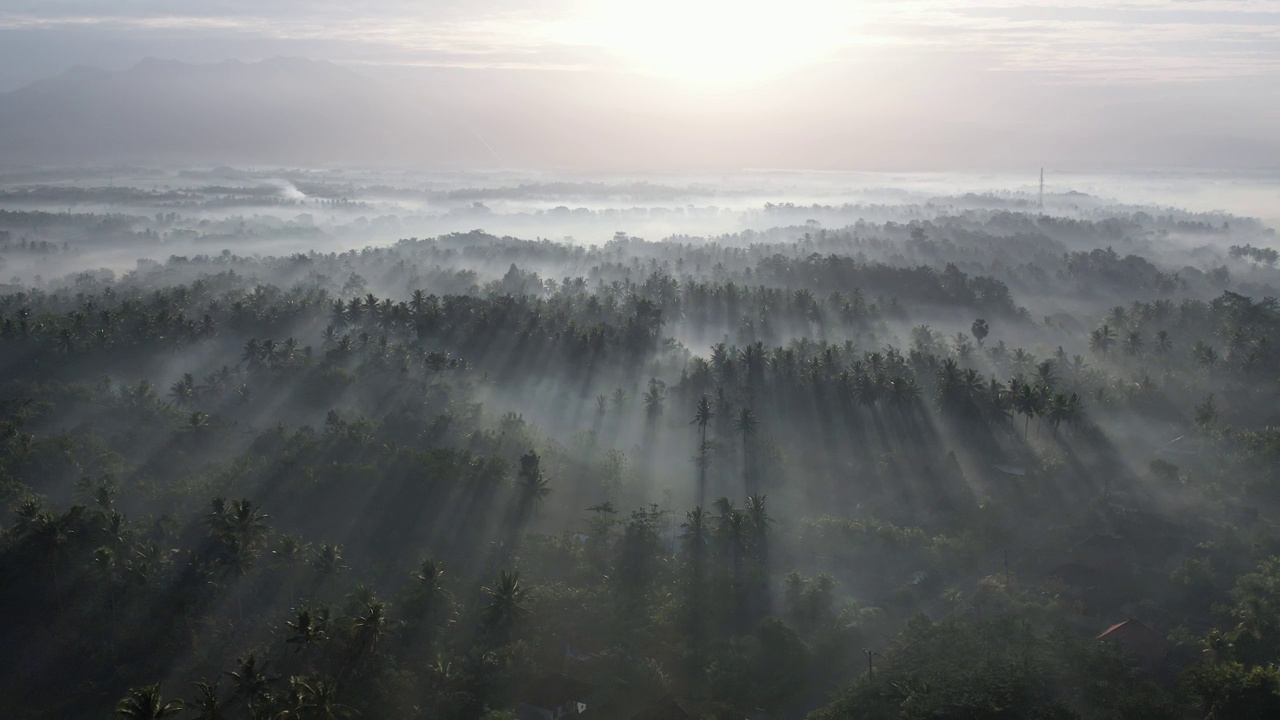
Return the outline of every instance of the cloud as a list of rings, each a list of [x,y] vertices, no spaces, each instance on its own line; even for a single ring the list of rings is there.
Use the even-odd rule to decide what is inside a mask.
[[[883,53],[928,55],[980,53],[991,60],[989,70],[1028,72],[1054,82],[1185,82],[1251,76],[1280,81],[1280,0],[1125,0],[1118,2],[1047,0],[853,0],[829,4],[821,38],[830,47],[814,57],[829,61],[865,59]],[[193,0],[179,4],[158,0],[111,3],[59,0],[10,0],[0,15],[0,30],[94,32],[134,37],[169,35],[264,39],[287,43],[341,43],[345,56],[332,58],[365,63],[571,69],[623,69],[626,58],[609,46],[609,29],[597,23],[600,8],[616,5],[617,0],[480,0],[423,3],[397,0],[355,4],[333,0],[261,2],[242,0]],[[687,0],[682,6],[693,7],[716,0]],[[783,19],[789,8],[783,3],[776,10]]]

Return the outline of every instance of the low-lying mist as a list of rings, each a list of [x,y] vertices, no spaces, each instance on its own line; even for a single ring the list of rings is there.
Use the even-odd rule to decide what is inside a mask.
[[[1275,688],[1279,620],[1275,578],[1280,332],[1273,176],[1048,174],[1042,196],[1037,177],[756,172],[694,177],[221,168],[5,171],[0,177],[0,447],[0,644],[0,707],[15,717],[81,717],[182,697],[188,716],[501,718],[558,716],[755,718],[956,717],[1243,717],[1268,703],[1250,688]]]

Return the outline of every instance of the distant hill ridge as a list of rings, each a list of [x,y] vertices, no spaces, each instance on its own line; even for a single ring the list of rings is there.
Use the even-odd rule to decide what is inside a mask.
[[[110,71],[81,66],[0,96],[0,164],[76,163],[107,161],[332,164],[415,160],[429,164],[462,165],[486,161],[485,145],[463,127],[380,82],[333,63],[293,57],[278,57],[256,62],[226,61],[210,64],[194,64],[148,57],[126,70]]]

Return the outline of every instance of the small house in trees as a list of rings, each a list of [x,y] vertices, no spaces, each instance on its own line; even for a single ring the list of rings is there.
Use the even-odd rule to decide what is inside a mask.
[[[556,720],[586,717],[589,699],[595,689],[593,685],[559,674],[552,674],[540,678],[529,686],[524,693],[524,701],[517,706],[516,713],[519,720]]]
[[[1138,659],[1143,669],[1150,671],[1158,667],[1166,658],[1170,651],[1170,644],[1160,632],[1135,619],[1131,618],[1125,621],[1113,625],[1098,636],[1099,640],[1116,643],[1127,653]]]

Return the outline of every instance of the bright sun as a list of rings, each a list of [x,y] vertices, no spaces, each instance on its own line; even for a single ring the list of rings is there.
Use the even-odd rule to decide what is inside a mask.
[[[651,0],[638,2],[600,1],[593,3],[584,30],[590,36],[589,41],[613,52],[639,71],[705,87],[732,88],[767,80],[777,74],[825,59],[838,47],[851,19],[849,7],[855,3],[826,0],[792,0],[780,3],[774,0]]]

